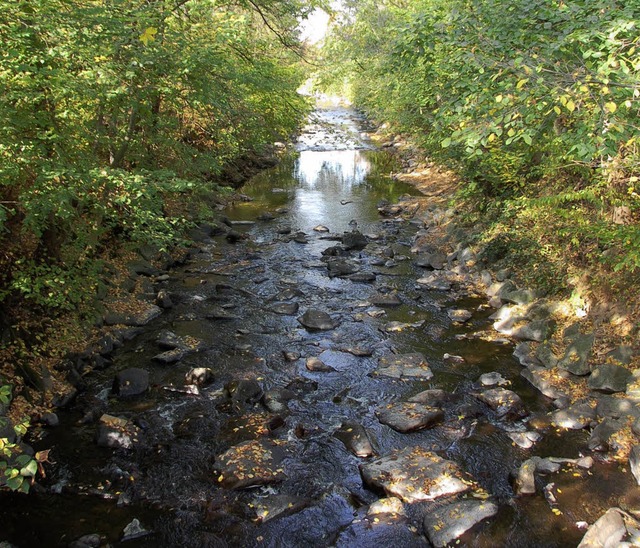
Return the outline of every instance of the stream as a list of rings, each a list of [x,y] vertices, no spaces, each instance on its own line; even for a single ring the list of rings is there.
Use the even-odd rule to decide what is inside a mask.
[[[454,500],[487,501],[496,511],[458,539],[462,546],[575,547],[585,533],[581,522],[591,523],[629,489],[628,479],[615,464],[597,462],[589,468],[571,465],[539,478],[537,494],[516,497],[513,474],[532,456],[578,459],[587,454],[585,431],[565,432],[543,425],[533,429],[529,420],[552,411],[552,403],[522,378],[511,341],[489,336],[493,309],[465,283],[433,290],[416,282],[426,274],[411,251],[422,225],[419,215],[394,214],[392,204],[403,203],[405,213],[423,199],[413,187],[394,180],[389,173],[399,169],[392,153],[376,149],[362,132],[365,122],[353,111],[339,108],[316,111],[293,151],[279,165],[254,177],[241,191],[249,198],[230,205],[225,212],[231,234],[202,235],[189,260],[158,284],[174,304],[110,356],[110,365],[86,377],[87,388],[69,409],[59,410],[60,426],[43,429],[33,447],[50,448],[52,461],[41,487],[28,496],[0,493],[1,539],[15,546],[347,546],[430,546],[423,524],[425,517]],[[453,465],[464,480],[466,492],[412,498],[410,494],[392,496],[382,480],[364,481],[364,468],[380,458],[401,456],[407,448],[419,448]],[[389,426],[384,411],[415,397],[433,410],[434,422],[403,433]],[[488,372],[520,397],[523,410],[514,415],[475,397],[484,389],[478,378]],[[112,388],[115,374],[135,367],[149,372],[149,389],[134,397],[117,397]],[[119,419],[120,441],[98,444],[95,437],[105,414]],[[527,449],[514,442],[513,435],[535,432],[536,443]],[[72,542],[93,533],[95,544]],[[157,359],[159,354],[174,350],[176,358]],[[419,471],[409,481],[423,481]]]

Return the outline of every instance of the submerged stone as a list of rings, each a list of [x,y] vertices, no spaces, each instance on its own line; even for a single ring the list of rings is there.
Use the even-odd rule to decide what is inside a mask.
[[[284,315],[292,315],[297,313],[299,308],[298,303],[278,302],[271,305],[271,311],[277,314]]]
[[[360,466],[360,470],[364,481],[369,486],[382,489],[390,496],[395,496],[408,503],[423,501],[430,501],[445,496],[464,492],[470,490],[470,482],[464,479],[458,466],[454,462],[446,460],[431,452],[421,447],[407,447],[401,450],[394,451],[389,455]]]
[[[320,358],[316,357],[308,357],[305,363],[307,370],[314,372],[333,372],[336,370],[331,366],[324,363]]]
[[[399,379],[413,379],[428,380],[433,377],[433,373],[423,355],[419,353],[412,353],[408,354],[389,354],[380,358],[377,369],[372,372],[373,375],[389,377]]]
[[[472,395],[489,406],[493,410],[494,410],[499,418],[514,419],[524,418],[528,414],[520,397],[515,392],[501,388],[493,388]]]

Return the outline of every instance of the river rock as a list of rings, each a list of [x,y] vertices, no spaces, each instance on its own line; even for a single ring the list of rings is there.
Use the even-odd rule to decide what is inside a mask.
[[[550,335],[552,328],[551,322],[547,320],[537,320],[518,326],[506,333],[517,339],[540,342],[546,340]]]
[[[275,518],[291,515],[307,507],[311,503],[308,499],[286,494],[275,494],[267,497],[261,496],[254,499],[251,505],[256,515],[256,520],[260,523],[265,523]]]
[[[343,422],[340,428],[334,433],[334,437],[341,441],[350,452],[354,455],[361,458],[367,458],[373,455],[374,451],[366,429],[360,424],[353,422]]]
[[[527,416],[528,414],[520,397],[513,391],[501,388],[495,388],[472,394],[472,395],[484,403],[488,405],[491,409],[495,411],[498,417],[512,420],[516,420]]]
[[[287,302],[276,302],[271,305],[270,310],[276,314],[285,315],[293,315],[297,313],[299,309],[299,304],[294,302],[295,303]]]
[[[593,334],[585,334],[587,335],[578,334],[572,342],[568,346],[563,357],[558,361],[558,367],[568,371],[576,375],[585,375],[589,374],[591,370],[588,362],[591,355],[593,343],[595,338]]]
[[[516,345],[513,354],[518,360],[522,366],[526,367],[535,366],[539,366],[542,364],[536,356],[534,351],[531,346],[531,342],[527,341],[523,341]]]
[[[259,401],[262,397],[264,392],[262,386],[257,381],[248,379],[241,379],[228,382],[224,387],[228,395],[234,402],[251,404]]]
[[[359,283],[370,283],[375,282],[377,278],[375,272],[358,272],[345,276],[348,280]]]
[[[340,259],[331,259],[327,261],[327,265],[329,277],[341,277],[350,275],[356,273],[359,269],[357,265],[350,261],[344,259]]]
[[[435,270],[442,270],[445,265],[447,260],[447,256],[443,253],[439,252],[435,252],[431,253],[423,253],[418,256],[415,261],[415,263],[418,267]]]
[[[594,368],[588,380],[588,386],[593,390],[609,393],[624,392],[627,387],[627,383],[632,379],[632,373],[626,368],[622,366],[608,363],[598,365]]]
[[[141,430],[127,419],[113,416],[104,413],[99,420],[98,429],[96,439],[97,444],[102,447],[122,449],[131,449],[137,440]]]
[[[314,372],[335,372],[335,368],[331,366],[324,363],[320,358],[316,357],[308,357],[305,363],[307,370]]]
[[[209,384],[213,382],[214,376],[213,372],[210,368],[200,367],[190,369],[185,376],[185,382],[190,385],[203,386]]]
[[[498,508],[494,503],[487,501],[461,500],[429,512],[424,519],[424,528],[427,536],[434,547],[444,547],[460,537],[467,531],[482,521],[496,515]]]
[[[538,292],[526,289],[515,289],[513,290],[508,290],[500,292],[499,298],[507,302],[519,305],[527,305],[532,303],[541,296]]]
[[[317,309],[309,308],[302,316],[298,318],[298,321],[306,328],[310,330],[329,330],[333,329],[339,325],[339,321],[335,320],[325,312]]]
[[[454,322],[464,323],[468,321],[473,316],[471,312],[467,310],[461,309],[452,309],[447,311],[448,317]]]
[[[425,319],[420,321],[411,323],[397,321],[393,321],[389,322],[384,325],[383,330],[388,333],[392,333],[404,331],[405,329],[412,328],[417,328],[422,327],[425,323]]]
[[[140,368],[128,368],[117,373],[114,379],[112,389],[113,393],[121,397],[126,397],[139,395],[147,391],[149,387],[149,372]]]
[[[510,384],[500,373],[496,372],[491,372],[480,375],[479,382],[482,386],[502,386]]]
[[[293,236],[293,241],[300,244],[308,244],[309,241],[307,235],[303,232],[298,232]]]
[[[344,257],[349,256],[349,252],[343,247],[339,245],[335,245],[324,249],[321,253],[323,257]]]
[[[73,542],[69,543],[68,548],[99,548],[102,544],[102,538],[99,534],[95,533],[81,536]],[[15,548],[14,546],[4,542],[0,542],[0,548]]]
[[[392,403],[377,409],[375,413],[379,421],[397,431],[403,433],[411,432],[435,426],[444,420],[444,413],[442,409],[428,406],[419,403],[407,402]]]
[[[229,449],[217,458],[215,467],[218,483],[222,486],[229,489],[239,489],[256,486],[276,483],[285,479],[284,469],[280,466],[286,454],[283,446],[284,442],[277,440],[258,439],[241,443]]]
[[[588,403],[578,403],[564,409],[558,410],[552,413],[552,423],[556,426],[573,430],[580,430],[590,425],[596,418],[596,408]]]
[[[521,371],[521,375],[535,387],[544,395],[552,399],[566,398],[566,394],[561,390],[553,385],[548,378],[549,371],[545,368],[541,367],[530,367]]]
[[[630,469],[637,483],[640,487],[640,445],[636,445],[631,448],[629,459],[629,463]]]
[[[617,508],[611,508],[593,524],[589,528],[577,548],[604,548],[620,546],[621,542],[627,533],[622,512]]]
[[[283,350],[283,355],[284,359],[288,362],[292,362],[296,361],[301,358],[301,353],[297,351],[285,350]]]
[[[527,432],[508,432],[507,434],[512,441],[519,447],[525,449],[529,449],[543,437],[538,432],[532,431]]]
[[[313,228],[313,231],[325,233],[330,232],[330,229],[324,225],[317,225],[317,226]]]
[[[123,535],[121,541],[125,542],[144,537],[150,535],[151,531],[145,529],[137,518],[135,518],[123,529]]]
[[[391,307],[400,306],[402,303],[402,301],[395,291],[394,293],[382,294],[376,294],[369,298],[369,301],[372,305],[382,307]]]
[[[598,395],[596,411],[598,418],[613,418],[636,419],[640,418],[640,402],[628,397],[620,397],[620,395],[603,395]]]
[[[397,379],[430,380],[434,375],[423,355],[419,353],[411,353],[409,354],[387,354],[379,359],[377,369],[372,372],[373,375],[389,377]]]
[[[262,401],[267,410],[273,413],[282,413],[288,411],[288,403],[290,400],[295,398],[295,394],[290,390],[283,388],[274,388],[264,392],[262,399]]]
[[[432,274],[431,275],[417,279],[417,283],[424,287],[428,289],[440,291],[449,291],[452,286],[452,282],[445,277],[440,275]]]
[[[160,363],[167,365],[175,363],[183,359],[187,354],[185,350],[177,348],[160,353],[154,356],[152,359]]]
[[[520,467],[517,474],[516,482],[516,493],[519,495],[526,495],[535,494],[536,490],[535,483],[535,474],[539,473],[543,474],[554,473],[560,470],[563,459],[542,458],[535,456],[525,461]]]
[[[106,314],[104,318],[105,325],[122,325],[136,327],[144,326],[162,314],[162,310],[159,306],[152,304],[140,302],[137,303],[138,309],[134,311],[123,312],[111,311]]]
[[[372,356],[374,352],[374,348],[370,346],[366,345],[355,345],[353,346],[348,346],[338,348],[342,352],[348,353],[358,357],[367,357]]]
[[[356,230],[351,232],[345,232],[342,238],[342,243],[344,247],[348,250],[361,250],[365,248],[369,243],[367,237],[360,232]]]
[[[277,301],[286,301],[294,299],[294,298],[303,297],[304,293],[300,289],[293,287],[289,287],[282,290],[277,296]]]
[[[395,496],[407,503],[435,500],[440,497],[465,492],[470,489],[470,482],[464,478],[458,466],[453,462],[444,459],[422,447],[416,446],[394,451],[388,456],[377,459],[367,464],[360,465],[360,469],[364,482],[371,487],[383,489],[388,496]]]
[[[453,395],[441,389],[427,389],[409,398],[408,401],[422,404],[428,406],[435,407],[439,407],[452,399]]]
[[[183,348],[185,344],[184,340],[179,336],[173,332],[168,330],[163,330],[157,335],[156,342],[161,348],[170,349]]]
[[[606,452],[613,448],[611,445],[611,440],[612,436],[624,428],[627,424],[625,420],[617,419],[605,418],[593,429],[587,445],[590,450],[595,451]]]
[[[544,366],[548,368],[552,368],[557,366],[560,359],[554,352],[552,346],[550,342],[545,341],[539,345],[535,352],[535,356],[540,362]]]

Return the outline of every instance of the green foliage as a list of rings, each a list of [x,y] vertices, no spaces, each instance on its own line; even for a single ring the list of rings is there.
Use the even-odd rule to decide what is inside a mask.
[[[9,252],[0,258],[5,286],[0,292],[6,299],[7,286],[41,305],[62,308],[74,307],[80,278],[93,270],[89,264],[110,238],[167,246],[174,242],[186,222],[166,214],[165,202],[172,196],[197,196],[212,188],[209,182],[232,159],[277,140],[287,139],[309,108],[296,91],[304,79],[296,33],[297,19],[310,11],[316,2],[273,0],[191,0],[187,2],[40,0],[20,1],[0,0],[0,40],[4,46],[0,52],[0,225],[0,246]]]
[[[336,23],[325,54],[329,66],[319,75],[318,82],[346,81],[355,103],[376,118],[392,122],[397,129],[411,133],[432,157],[453,167],[474,186],[472,191],[484,208],[493,201],[491,220],[505,227],[509,222],[507,203],[516,204],[517,215],[530,216],[550,208],[561,232],[554,245],[570,244],[584,231],[588,249],[579,260],[597,264],[604,248],[615,248],[617,252],[606,255],[614,268],[630,274],[639,272],[637,219],[640,213],[635,184],[638,179],[638,112],[640,108],[640,3],[609,0],[558,2],[554,0],[531,0],[472,2],[465,0],[365,1],[345,1],[346,13]],[[612,207],[629,207],[631,224],[615,225],[611,222]],[[532,245],[541,245],[543,234]]]
[[[13,491],[18,491],[26,493],[29,491],[31,483],[38,472],[38,461],[29,455],[23,453],[19,443],[10,442],[8,438],[0,438],[0,489],[7,488]],[[7,406],[11,400],[11,387],[7,385],[0,385],[0,405]],[[14,431],[19,438],[26,434],[29,425],[28,420],[25,420],[14,426]]]

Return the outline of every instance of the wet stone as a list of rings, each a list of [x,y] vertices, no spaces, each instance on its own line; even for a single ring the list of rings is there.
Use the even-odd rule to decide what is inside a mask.
[[[285,350],[284,352],[283,350],[283,356],[286,361],[289,362],[297,361],[301,357],[301,353],[296,351],[289,351]]]
[[[96,439],[97,445],[103,447],[122,449],[131,449],[137,440],[141,430],[130,421],[126,419],[105,414],[100,417]]]
[[[444,420],[444,413],[442,409],[432,407],[418,403],[408,402],[393,403],[377,409],[375,413],[379,421],[397,431],[403,433],[411,432],[432,427],[440,423]]]
[[[219,307],[214,307],[205,316],[207,319],[221,321],[232,321],[240,319],[240,317],[231,313],[223,308]]]
[[[452,282],[446,278],[435,274],[421,278],[417,280],[417,283],[424,287],[428,289],[440,291],[449,291],[452,286]]]
[[[579,403],[552,413],[552,423],[556,426],[573,430],[580,430],[590,425],[596,418],[596,408],[586,403]]]
[[[146,530],[141,524],[137,518],[135,518],[123,529],[123,535],[121,541],[124,542],[132,540],[137,539],[150,535],[151,531]]]
[[[290,515],[300,511],[309,505],[310,501],[307,499],[286,494],[278,494],[265,497],[255,498],[250,506],[255,512],[257,521],[261,523],[265,523],[273,519]]]
[[[308,357],[305,363],[307,370],[314,372],[333,372],[336,370],[332,366],[325,364],[322,360],[317,357]]]
[[[593,429],[587,445],[590,450],[595,451],[606,452],[613,448],[611,438],[626,426],[626,421],[621,419],[615,419],[605,418]]]
[[[409,402],[421,403],[421,404],[433,407],[438,407],[451,400],[453,395],[441,389],[428,389],[413,396],[408,399]]]
[[[321,254],[324,257],[342,257],[349,256],[349,252],[343,247],[339,245],[335,245],[327,248],[322,251]]]
[[[185,376],[185,382],[190,385],[203,386],[209,384],[214,381],[214,376],[213,372],[210,368],[200,367],[196,367],[198,368],[193,368],[188,371]]]
[[[552,399],[564,398],[566,395],[563,391],[555,387],[550,381],[547,376],[548,370],[542,367],[530,367],[530,368],[522,370],[521,375],[535,387],[544,395]]]
[[[532,431],[527,432],[511,432],[507,434],[514,443],[516,445],[521,448],[526,449],[530,448],[542,438],[540,433]]]
[[[511,420],[516,420],[527,416],[528,414],[520,397],[515,392],[501,388],[495,388],[486,390],[482,392],[473,394],[472,395],[490,407],[496,413],[499,418],[503,418]]]
[[[367,237],[358,231],[357,230],[350,232],[345,232],[342,238],[342,243],[344,247],[348,250],[361,250],[365,248],[369,243]]]
[[[315,230],[313,231],[325,233],[330,232],[330,229],[327,227],[323,225],[318,225],[312,229]]]
[[[447,257],[444,253],[438,252],[432,253],[424,253],[420,255],[416,259],[415,264],[422,268],[437,270],[442,270],[447,262]]]
[[[284,315],[292,315],[297,313],[299,308],[298,303],[278,302],[270,306],[271,311],[277,314]]]
[[[310,330],[329,330],[333,329],[339,325],[339,322],[335,320],[326,312],[316,309],[311,308],[306,311],[298,320],[303,326]]]
[[[375,306],[386,307],[390,307],[401,306],[402,302],[399,296],[395,293],[389,293],[387,294],[376,294],[369,298],[369,302]]]
[[[112,311],[107,313],[104,318],[105,325],[122,325],[134,327],[140,327],[146,325],[154,319],[162,314],[162,309],[156,305],[144,303],[139,303],[139,310],[124,313]]]
[[[99,548],[102,543],[102,539],[100,535],[96,533],[97,534],[90,534],[84,535],[69,544],[67,548]],[[0,548],[11,548],[14,546],[7,543],[0,542]]]
[[[149,372],[140,368],[129,368],[117,373],[114,379],[112,389],[113,393],[121,397],[126,397],[140,395],[147,391],[149,387]]]
[[[631,448],[629,459],[629,463],[630,469],[635,479],[637,484],[640,485],[640,445],[636,445]]]
[[[351,346],[343,347],[339,348],[340,351],[351,354],[358,357],[368,357],[372,355],[374,351],[373,347],[361,345],[357,345],[355,346]]]
[[[500,373],[496,372],[489,372],[491,373],[486,373],[480,376],[479,381],[482,386],[502,386],[510,384]]]
[[[295,242],[301,244],[308,244],[309,241],[307,235],[303,232],[299,232],[294,235],[293,240]]]
[[[257,381],[242,379],[231,381],[225,385],[225,389],[229,397],[234,401],[240,403],[254,403],[260,400],[263,395],[263,390],[261,385]]]
[[[328,273],[330,277],[342,277],[351,275],[356,273],[359,269],[357,265],[350,261],[343,259],[332,259],[327,262]]]
[[[462,477],[460,469],[454,462],[446,460],[433,453],[421,447],[407,447],[401,450],[394,451],[388,456],[377,459],[368,464],[360,465],[360,469],[364,482],[371,487],[383,489],[388,496],[395,496],[408,503],[434,500],[440,497],[464,492],[470,490],[470,482]]]
[[[494,503],[487,501],[463,500],[439,508],[427,514],[424,520],[424,528],[427,536],[434,547],[444,547],[461,536],[467,531],[482,521],[497,514],[499,508]]]
[[[290,390],[283,388],[276,388],[265,391],[262,401],[266,409],[273,413],[282,413],[288,411],[288,403],[290,400],[295,398],[295,394]]]
[[[412,353],[408,354],[389,354],[379,359],[377,369],[372,372],[373,375],[389,377],[397,379],[407,379],[428,380],[433,377],[433,373],[423,355],[419,353]]]
[[[166,365],[175,363],[183,359],[187,354],[185,350],[178,348],[174,348],[176,349],[169,350],[156,355],[153,358],[153,360]]]
[[[363,283],[371,283],[376,281],[376,274],[372,272],[358,272],[353,274],[346,276],[346,280],[347,279],[354,282]]]
[[[383,330],[389,333],[400,332],[410,328],[418,328],[423,326],[425,322],[424,320],[416,322],[409,323],[397,321],[393,321],[389,322],[384,326]]]
[[[344,422],[338,430],[334,433],[334,437],[341,441],[350,452],[354,455],[361,458],[371,457],[374,453],[367,431],[362,425],[354,422]]]
[[[454,309],[446,311],[448,316],[453,322],[466,323],[470,318],[471,320],[472,314],[470,311],[462,309]]]
[[[216,466],[217,482],[222,486],[229,489],[240,489],[255,486],[272,484],[284,480],[286,476],[281,465],[285,455],[283,443],[277,440],[260,439],[244,442],[231,448],[219,456],[216,460]]]

